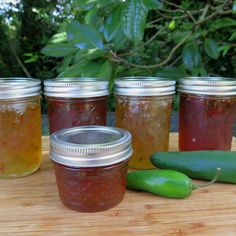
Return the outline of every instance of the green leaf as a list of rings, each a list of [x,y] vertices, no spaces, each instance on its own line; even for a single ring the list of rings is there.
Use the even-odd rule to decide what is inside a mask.
[[[218,45],[216,41],[212,39],[205,39],[204,44],[204,49],[208,56],[214,59],[217,59],[220,55],[219,51],[218,50]]]
[[[192,43],[187,43],[184,47],[182,53],[182,58],[183,62],[187,69],[192,70],[200,65],[201,59],[201,57],[198,46],[195,43],[191,42]]]
[[[54,35],[53,36],[49,42],[50,44],[54,44],[67,42],[67,39],[66,32],[62,32],[58,33]]]
[[[186,71],[179,68],[173,67],[168,67],[161,70],[158,70],[155,74],[155,76],[163,78],[173,79],[177,79],[182,78],[187,76],[187,75]]]
[[[118,31],[121,25],[120,23],[121,19],[122,8],[120,6],[113,10],[113,11],[107,18],[104,25],[104,36],[106,41],[109,42],[112,40]]]
[[[197,68],[193,68],[192,71],[192,76],[199,76],[200,74],[200,68],[196,67]]]
[[[97,0],[97,7],[100,8],[111,7],[113,5],[119,4],[119,1],[115,0]]]
[[[72,21],[67,27],[67,36],[68,40],[72,43],[77,47],[81,49],[91,49],[98,48],[102,49],[103,48],[103,44],[101,36],[97,30],[92,26],[90,25],[84,25],[77,21]]]
[[[136,44],[142,40],[144,35],[145,26],[147,17],[147,9],[144,5],[142,1],[143,0],[129,0],[128,2],[127,0],[123,7],[122,18],[122,27],[123,31],[128,38],[133,42]]]
[[[99,20],[98,10],[95,8],[93,8],[87,12],[85,16],[85,24],[94,25],[96,25]]]
[[[174,30],[175,28],[176,23],[175,20],[173,20],[169,23],[168,27],[170,30]]]
[[[65,57],[60,65],[58,66],[57,70],[58,72],[62,72],[66,70],[69,66],[70,62],[71,63],[73,56],[74,55],[69,55]]]
[[[157,9],[161,9],[163,6],[163,2],[162,4],[161,0],[143,0],[143,3],[147,9],[152,9],[156,10]]]
[[[55,57],[63,57],[73,53],[77,51],[78,49],[75,47],[69,44],[65,43],[59,43],[57,44],[53,44],[47,45],[41,50],[41,54],[42,53],[48,56]]]
[[[236,31],[234,32],[233,32],[229,39],[229,41],[233,41],[236,40]]]
[[[126,48],[128,39],[127,38],[126,36],[121,29],[119,29],[112,41],[114,44],[114,49],[117,51],[122,50]]]
[[[179,108],[180,98],[179,94],[175,94],[174,96],[173,103],[173,110],[175,111],[179,111]]]
[[[35,55],[32,53],[24,53],[23,56],[26,57],[33,57]]]
[[[24,63],[33,63],[39,60],[39,56],[37,54],[35,55],[30,55],[30,53],[28,54],[29,53],[25,53],[24,56],[28,56],[29,58],[24,60]]]
[[[95,77],[96,73],[98,72],[102,65],[102,63],[98,62],[89,61],[85,60],[87,61],[81,61],[76,63],[69,67],[63,72],[61,74],[60,73],[58,77],[79,77],[77,76],[86,77]]]
[[[214,31],[220,29],[222,29],[233,26],[236,26],[236,20],[235,20],[232,18],[222,18],[215,20],[210,23],[209,31]]]
[[[100,58],[104,56],[107,52],[103,50],[97,49],[84,49],[80,50],[76,53],[74,57],[74,61],[77,62],[84,59],[88,60],[92,60]]]
[[[97,73],[96,76],[98,78],[104,79],[109,81],[110,78],[112,74],[112,64],[108,61],[106,61],[101,67]]]
[[[175,45],[176,44],[180,43],[180,41],[190,32],[186,31],[181,31],[178,30],[171,32],[171,34],[169,34],[166,36],[172,40],[174,40]]]
[[[96,3],[96,1],[94,0],[74,0],[72,5],[74,8],[78,8],[78,9],[87,11],[93,8]]]
[[[200,67],[199,70],[200,75],[203,76],[208,76],[208,74],[204,67]]]
[[[231,47],[230,45],[224,45],[218,48],[218,52],[222,52],[222,56],[225,56],[228,52]]]

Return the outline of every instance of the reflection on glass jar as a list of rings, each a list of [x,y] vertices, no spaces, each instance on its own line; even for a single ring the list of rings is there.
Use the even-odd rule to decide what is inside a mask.
[[[62,202],[68,207],[74,210],[85,212],[96,212],[106,210],[115,206],[123,199],[126,188],[126,177],[128,165],[128,161],[132,153],[131,136],[129,132],[121,129],[99,126],[82,126],[58,131],[53,133],[50,139],[51,146],[50,157],[53,160],[59,195]]]
[[[17,79],[0,79],[0,139],[0,178],[7,178],[22,177],[34,172],[39,168],[41,161],[41,121],[40,98],[39,93],[40,95],[40,81],[31,79],[15,78]],[[6,87],[8,91],[6,94]]]
[[[129,167],[139,169],[149,169],[153,167],[149,159],[151,154],[158,151],[168,151],[169,141],[170,115],[171,116],[173,92],[175,92],[174,81],[168,81],[155,78],[146,78],[134,77],[132,78],[126,78],[120,79],[115,81],[116,107],[116,126],[130,131],[132,135],[134,153],[129,163]]]
[[[106,107],[108,91],[108,82],[96,79],[86,78],[65,78],[63,79],[47,80],[44,82],[45,86],[45,90],[44,94],[46,95],[48,104],[48,111],[50,134],[60,129],[73,127],[87,125],[106,125]]]
[[[67,99],[59,98],[47,97],[49,122],[50,132],[52,133],[60,129],[73,127],[87,125],[106,125],[106,108],[107,96],[92,98],[83,98]]]
[[[179,149],[182,151],[207,150],[230,150],[231,146],[233,130],[236,114],[236,80],[215,77],[209,78],[201,77],[187,78],[181,80],[179,85],[180,97],[180,106],[179,129]]]

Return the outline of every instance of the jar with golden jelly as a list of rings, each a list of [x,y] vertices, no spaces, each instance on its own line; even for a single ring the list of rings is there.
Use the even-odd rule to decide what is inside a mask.
[[[180,80],[178,86],[178,90],[180,94],[179,128],[179,149],[182,151],[209,150],[231,150],[231,145],[236,115],[236,80],[234,79],[219,77],[188,77]]]
[[[41,161],[41,118],[40,99],[41,83],[39,80],[26,78],[1,78],[0,81],[0,178],[12,178],[25,176],[34,172],[39,168]]]
[[[149,159],[151,154],[158,151],[168,151],[169,141],[170,118],[172,109],[172,101],[175,90],[175,81],[152,77],[128,77],[115,80],[114,93],[116,97],[116,126],[130,131],[132,135],[133,145],[133,154],[129,163],[129,168],[142,169],[149,169],[154,168]]]
[[[128,161],[132,155],[131,134],[127,131],[113,127],[95,126],[81,126],[62,130],[53,133],[50,138],[50,157],[54,164],[54,168],[57,182],[58,190],[60,198],[64,205],[74,210],[85,212],[96,212],[106,210],[115,206],[123,199],[126,189],[126,177],[128,166]]]
[[[51,133],[64,128],[69,128],[78,126],[91,125],[106,125],[106,107],[108,91],[108,82],[95,78],[59,78],[61,79],[44,80],[44,94],[46,97],[48,104],[48,110],[49,128]]]

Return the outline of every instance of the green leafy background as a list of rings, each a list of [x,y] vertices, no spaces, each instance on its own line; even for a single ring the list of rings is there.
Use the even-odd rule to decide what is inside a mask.
[[[63,0],[51,1],[41,0],[35,1],[23,0],[16,3],[10,3],[0,11],[0,53],[0,71],[1,77],[8,76],[16,76],[35,77],[41,80],[58,77],[95,77],[109,81],[111,92],[115,78],[125,76],[157,76],[176,80],[185,76],[213,76],[236,77],[236,26],[235,1],[196,1],[184,0],[180,1],[148,0]],[[109,110],[114,110],[114,100],[111,95],[109,106]]]

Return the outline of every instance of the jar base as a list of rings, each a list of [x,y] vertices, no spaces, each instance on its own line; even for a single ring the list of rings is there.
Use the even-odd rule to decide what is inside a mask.
[[[73,205],[67,203],[61,200],[61,201],[66,207],[71,209],[72,210],[79,212],[90,213],[102,212],[110,209],[116,207],[119,203],[120,205],[121,201],[125,198],[124,197],[123,195],[122,198],[118,201],[115,203],[108,206],[107,204],[106,207],[100,208],[99,207],[93,208],[85,208],[77,207]]]
[[[21,173],[13,174],[0,174],[0,179],[8,179],[21,178],[27,176],[36,172],[37,171],[38,171],[40,166],[37,166],[37,168],[35,168],[29,171]]]

